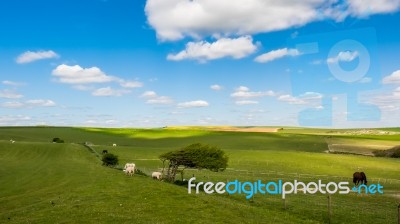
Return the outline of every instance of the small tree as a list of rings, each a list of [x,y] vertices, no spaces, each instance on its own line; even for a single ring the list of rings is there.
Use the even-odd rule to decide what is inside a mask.
[[[179,150],[168,152],[163,154],[159,157],[164,165],[167,160],[168,164],[168,168],[166,177],[168,181],[174,182],[179,167],[182,167],[182,170],[178,171],[183,174],[183,170],[186,168],[207,169],[216,172],[223,171],[227,167],[228,157],[226,156],[224,151],[217,147],[197,143],[185,147]]]
[[[113,166],[118,165],[118,156],[110,153],[109,153],[102,155],[102,159],[103,165],[108,166]]]

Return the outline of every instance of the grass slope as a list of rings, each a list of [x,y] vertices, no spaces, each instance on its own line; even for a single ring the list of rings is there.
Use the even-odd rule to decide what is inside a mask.
[[[333,196],[334,223],[395,223],[397,212],[396,208],[400,200],[400,161],[395,159],[323,153],[328,148],[325,131],[312,130],[315,134],[298,132],[258,133],[213,132],[201,130],[125,129],[89,129],[44,127],[38,128],[23,127],[19,128],[0,128],[0,177],[0,222],[67,223],[83,222],[88,223],[107,223],[112,222],[137,223],[239,223],[327,223],[327,202],[326,195],[289,195],[287,201],[287,210],[282,209],[282,199],[278,196],[255,195],[253,202],[246,200],[243,195],[188,195],[186,188],[152,180],[141,176],[127,177],[120,171],[101,166],[101,162],[86,148],[74,143],[89,141],[95,144],[94,148],[100,153],[105,149],[119,156],[121,164],[132,162],[148,174],[163,167],[157,155],[196,142],[202,142],[220,146],[230,156],[229,167],[225,172],[215,173],[204,170],[186,170],[183,178],[189,178],[194,174],[199,180],[222,181],[232,180],[253,181],[259,179],[267,181],[282,179],[289,181],[298,180],[306,182],[321,179],[326,182],[331,181],[351,181],[352,172],[360,169],[366,172],[370,183],[382,183],[385,188],[385,195],[358,196],[354,194]],[[364,144],[362,136],[346,136],[346,140],[354,144]],[[54,144],[48,143],[54,136],[66,140],[67,144]],[[389,140],[375,136],[374,143],[381,141],[386,144]],[[13,144],[9,143],[11,138],[17,141]],[[117,143],[118,147],[111,147],[112,143]]]

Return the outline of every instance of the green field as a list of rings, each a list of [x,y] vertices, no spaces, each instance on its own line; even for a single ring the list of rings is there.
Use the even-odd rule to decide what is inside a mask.
[[[275,181],[279,179],[290,181],[297,180],[306,182],[320,180],[327,181],[351,181],[352,175],[355,171],[360,170],[366,173],[370,184],[379,183],[384,186],[384,195],[359,195],[352,193],[345,195],[332,194],[332,223],[397,223],[397,207],[400,202],[400,159],[366,157],[370,151],[378,148],[382,150],[395,145],[400,145],[399,129],[381,129],[392,133],[383,135],[372,133],[358,134],[357,130],[340,130],[287,128],[275,133],[224,132],[198,128],[120,129],[52,127],[1,127],[0,132],[0,223],[183,223],[328,223],[327,196],[320,194],[312,195],[306,194],[288,195],[285,209],[280,195],[257,195],[251,200],[246,200],[244,195],[225,195],[187,194],[187,188],[153,180],[149,177],[136,175],[128,178],[121,170],[104,167],[94,153],[79,143],[90,142],[99,154],[105,149],[119,156],[121,166],[127,162],[134,162],[138,168],[148,174],[161,169],[163,165],[157,157],[162,153],[180,148],[197,142],[220,146],[230,157],[227,171],[216,173],[204,170],[186,170],[184,178],[188,179],[194,175],[199,180],[208,181],[254,181],[259,179],[267,181]],[[50,143],[54,137],[62,138],[67,143],[61,144]],[[336,152],[352,154],[328,153],[333,148]],[[16,142],[11,144],[10,139]]]

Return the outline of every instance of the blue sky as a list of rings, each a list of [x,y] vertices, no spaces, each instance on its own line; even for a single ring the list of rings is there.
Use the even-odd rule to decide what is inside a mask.
[[[34,125],[125,127],[154,127],[180,125],[258,125],[349,127],[367,127],[400,126],[400,41],[400,30],[396,28],[400,17],[400,0],[337,0],[276,1],[264,0],[218,0],[89,0],[29,1],[15,0],[0,2],[0,126]]]

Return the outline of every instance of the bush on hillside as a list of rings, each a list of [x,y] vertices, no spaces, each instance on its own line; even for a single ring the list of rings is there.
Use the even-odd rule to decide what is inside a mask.
[[[378,157],[387,157],[396,158],[400,158],[400,146],[396,146],[392,148],[387,150],[377,150],[373,152],[374,155]]]
[[[52,139],[54,140],[51,142],[56,143],[64,143],[64,140],[61,139],[57,137]]]
[[[103,165],[108,166],[113,166],[118,165],[118,156],[110,153],[106,154],[105,153],[102,157],[102,159]]]

